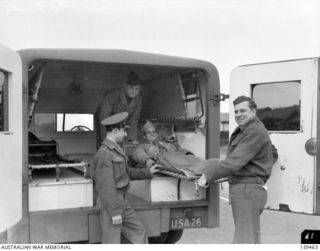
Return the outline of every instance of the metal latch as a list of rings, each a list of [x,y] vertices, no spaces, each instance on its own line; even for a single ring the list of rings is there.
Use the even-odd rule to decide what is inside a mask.
[[[215,94],[213,91],[210,96],[210,100],[212,101],[214,106],[215,106],[219,103],[218,102],[224,101],[229,98],[229,95],[227,94],[222,94],[224,93]]]

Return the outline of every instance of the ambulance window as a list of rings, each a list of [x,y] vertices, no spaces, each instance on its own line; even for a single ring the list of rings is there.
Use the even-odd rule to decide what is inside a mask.
[[[56,127],[58,132],[71,132],[69,131],[75,132],[86,131],[86,132],[95,130],[94,129],[94,119],[93,114],[74,114],[68,113],[70,114],[64,113],[58,113],[56,123],[57,121]]]
[[[203,107],[201,91],[199,83],[198,76],[196,72],[187,72],[179,75],[179,82],[182,98],[183,103],[184,101],[185,111],[185,117],[188,118],[197,118],[202,117],[204,113],[204,109]]]
[[[274,82],[270,83],[256,84],[252,85],[252,96],[256,103],[258,108],[257,115],[261,120],[269,131],[300,131],[300,106],[301,104],[300,99],[301,89],[301,85],[299,81],[289,81],[285,82]]]
[[[8,78],[6,73],[0,70],[0,131],[4,131],[8,130],[8,101],[7,78]]]

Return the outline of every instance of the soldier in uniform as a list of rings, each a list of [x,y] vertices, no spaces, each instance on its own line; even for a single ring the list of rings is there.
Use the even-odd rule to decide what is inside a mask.
[[[145,164],[148,167],[150,167],[157,163],[161,159],[162,155],[168,152],[173,153],[179,154],[184,156],[187,155],[193,155],[191,152],[185,149],[181,148],[175,136],[171,134],[170,136],[166,136],[162,138],[159,135],[155,126],[152,122],[147,120],[143,127],[143,131],[146,142],[141,144],[136,147],[132,155],[133,160],[141,164]]]
[[[120,242],[122,234],[128,240],[133,243],[146,243],[148,242],[145,228],[137,216],[134,209],[131,207],[126,198],[126,193],[130,179],[150,179],[152,174],[156,172],[155,168],[145,169],[138,169],[127,167],[127,158],[120,145],[126,135],[126,126],[124,122],[128,116],[128,112],[121,112],[108,117],[100,123],[105,126],[107,132],[106,137],[94,158],[93,167],[93,178],[95,182],[95,188],[98,194],[97,206],[100,210],[100,221],[102,229],[102,243],[112,243],[116,244]]]
[[[132,157],[133,162],[139,163],[139,166],[144,166],[151,167],[156,165],[160,171],[168,171],[179,174],[185,175],[189,177],[197,177],[202,174],[202,170],[197,170],[193,167],[203,160],[194,155],[193,153],[186,149],[184,149],[179,145],[175,135],[172,134],[162,137],[159,135],[155,126],[151,121],[147,121],[143,127],[144,135],[146,142],[138,145],[133,152]]]
[[[128,72],[126,84],[124,87],[115,88],[104,93],[101,104],[98,107],[95,113],[95,121],[97,136],[97,149],[105,138],[106,132],[104,126],[101,126],[100,121],[109,116],[118,113],[123,112],[127,112],[128,116],[126,122],[130,127],[128,130],[128,140],[137,143],[137,128],[141,110],[142,106],[142,99],[139,93],[141,88],[141,82],[140,78],[134,71]]]
[[[257,106],[251,98],[244,96],[240,96],[234,100],[235,119],[238,125],[230,138],[226,159],[219,161],[215,159],[209,159],[199,164],[209,166],[198,181],[198,185],[205,187],[207,183],[227,176],[229,180],[229,193],[235,227],[233,243],[245,243],[250,244],[257,243],[261,243],[260,236],[260,215],[263,211],[267,198],[267,191],[265,185],[271,174],[272,166],[277,157],[277,153],[276,148],[273,148],[270,138],[266,129],[261,121],[257,118],[256,113]]]

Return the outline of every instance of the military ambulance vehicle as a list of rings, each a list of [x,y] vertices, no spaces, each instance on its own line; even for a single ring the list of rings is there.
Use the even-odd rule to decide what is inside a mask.
[[[273,168],[271,179],[267,182],[268,192],[268,199],[266,207],[271,209],[310,214],[320,215],[320,155],[318,151],[318,142],[320,131],[320,118],[319,113],[320,101],[319,58],[308,58],[295,60],[247,65],[238,67],[231,72],[230,89],[230,101],[241,95],[251,96],[256,102],[258,107],[257,114],[269,132],[272,141],[278,150],[279,158]],[[235,128],[233,107],[230,102],[230,132]]]
[[[105,91],[124,85],[128,72],[135,71],[142,79],[141,93],[143,104],[140,119],[140,127],[147,120],[153,121],[161,129],[167,129],[175,134],[181,146],[191,151],[200,158],[219,157],[219,128],[220,100],[219,77],[216,68],[210,63],[199,60],[120,50],[58,49],[29,49],[16,52],[4,46],[0,46],[0,188],[0,239],[2,243],[99,243],[101,232],[99,224],[99,212],[95,207],[96,195],[93,186],[93,182],[89,175],[93,157],[96,151],[96,135],[93,115]],[[177,176],[156,175],[152,180],[131,181],[129,200],[144,223],[151,241],[161,243],[173,243],[179,240],[184,228],[210,228],[219,226],[219,188],[216,183],[206,189],[197,188],[193,181]],[[128,142],[123,146],[129,156],[133,146]],[[144,140],[141,134],[138,139]]]

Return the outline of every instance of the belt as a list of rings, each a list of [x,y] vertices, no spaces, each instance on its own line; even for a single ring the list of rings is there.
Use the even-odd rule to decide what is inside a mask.
[[[125,188],[117,188],[116,191],[118,194],[125,195],[125,194],[127,191],[127,187],[123,187]]]
[[[241,184],[259,184],[264,185],[265,183],[263,179],[259,177],[237,177],[233,176],[229,178],[229,183],[230,185]]]

